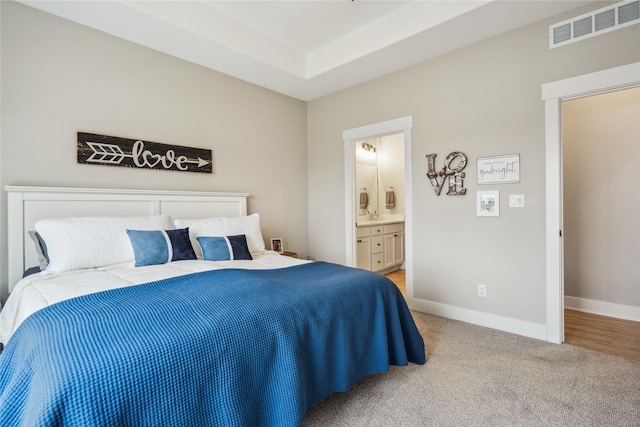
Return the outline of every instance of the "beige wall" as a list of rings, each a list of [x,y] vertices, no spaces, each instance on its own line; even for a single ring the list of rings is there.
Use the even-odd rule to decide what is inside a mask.
[[[540,325],[546,322],[545,249],[545,138],[544,106],[541,100],[541,84],[639,61],[640,57],[640,27],[636,25],[552,50],[548,46],[548,25],[602,6],[594,4],[476,44],[361,85],[308,103],[308,122],[310,249],[315,258],[345,262],[344,237],[344,153],[341,131],[409,115],[413,116],[412,142],[414,297],[471,312],[481,312]],[[426,154],[437,153],[436,164],[441,165],[446,155],[459,149],[468,156],[465,185],[469,193],[465,196],[435,196],[426,175]],[[477,186],[475,178],[477,157],[520,153],[521,183]],[[476,217],[475,212],[475,193],[479,190],[500,190],[501,217]],[[521,209],[508,209],[508,194],[525,194],[526,206]],[[477,298],[477,283],[487,284],[487,298]]]
[[[563,119],[564,244],[565,260],[565,295],[585,299],[639,307],[640,303],[640,87],[565,102],[562,107]]]
[[[307,185],[306,106],[304,102],[264,89],[13,2],[2,1],[1,28],[2,35],[0,185],[29,185],[212,191],[239,191],[251,193],[248,211],[261,213],[264,238],[283,237],[286,250],[293,250],[306,257],[308,244]],[[83,131],[173,144],[213,149],[214,174],[205,174],[82,165],[76,163],[76,131]],[[2,259],[2,299],[6,298],[6,255]],[[2,236],[6,235],[6,215],[2,213]],[[2,238],[2,253],[6,254],[6,241]],[[2,204],[6,204],[6,194],[2,191]]]

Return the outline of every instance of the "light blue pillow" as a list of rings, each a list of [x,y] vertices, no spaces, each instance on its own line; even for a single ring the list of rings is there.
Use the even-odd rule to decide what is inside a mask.
[[[236,260],[253,260],[247,244],[246,235],[237,235],[235,236],[218,237],[198,236],[196,238],[203,252],[203,259],[211,261]]]
[[[188,227],[183,229],[167,230],[126,230],[130,240],[134,253],[136,267],[149,265],[164,264],[172,261],[185,260],[195,260],[196,256],[190,241]]]

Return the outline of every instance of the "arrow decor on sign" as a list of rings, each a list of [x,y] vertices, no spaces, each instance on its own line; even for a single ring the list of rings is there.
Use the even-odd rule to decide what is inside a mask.
[[[145,141],[78,132],[77,155],[78,163],[106,165],[146,169],[154,169],[212,173],[212,151],[210,150],[171,145]]]

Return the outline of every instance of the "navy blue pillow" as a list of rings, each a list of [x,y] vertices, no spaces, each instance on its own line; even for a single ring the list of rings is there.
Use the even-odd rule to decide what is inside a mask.
[[[126,230],[134,251],[136,267],[141,266],[161,264],[167,263],[172,261],[187,260],[195,260],[196,256],[190,241],[188,227],[183,229],[167,230]]]
[[[198,236],[196,238],[202,249],[203,259],[211,261],[236,260],[253,260],[247,244],[246,235],[236,235],[234,236],[218,237]]]

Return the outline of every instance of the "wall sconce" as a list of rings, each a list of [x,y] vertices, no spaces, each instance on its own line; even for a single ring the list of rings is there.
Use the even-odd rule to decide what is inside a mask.
[[[358,143],[355,148],[356,160],[358,163],[376,166],[377,160],[376,148],[373,144],[365,142],[360,142],[358,146]]]
[[[376,152],[376,148],[372,145],[368,143],[364,142],[362,144],[362,148],[367,151],[374,153]]]

